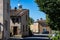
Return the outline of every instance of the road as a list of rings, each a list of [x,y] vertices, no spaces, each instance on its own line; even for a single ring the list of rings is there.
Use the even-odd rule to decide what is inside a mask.
[[[31,37],[19,38],[11,38],[8,40],[50,40],[47,35],[35,35]]]

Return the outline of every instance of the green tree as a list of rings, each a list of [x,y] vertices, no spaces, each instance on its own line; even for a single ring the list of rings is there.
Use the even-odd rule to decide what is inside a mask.
[[[28,21],[29,31],[29,36],[32,36],[33,34],[31,30],[30,29],[30,25],[34,23],[34,19],[30,17],[29,17]]]
[[[34,19],[30,17],[29,17],[28,21],[28,25],[30,25],[34,23]]]
[[[45,12],[45,13],[47,16],[47,22],[50,26],[52,29],[56,29],[60,30],[60,24],[59,26],[60,22],[60,0],[38,0],[34,1],[36,2],[40,10],[41,11]]]

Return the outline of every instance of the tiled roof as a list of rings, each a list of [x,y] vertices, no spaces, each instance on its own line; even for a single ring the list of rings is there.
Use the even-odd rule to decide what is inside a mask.
[[[28,12],[30,11],[26,9],[18,10],[20,9],[15,10],[13,9],[11,10],[10,11],[10,16],[22,16]]]
[[[46,20],[39,20],[34,23],[39,23],[40,25],[44,27],[48,26],[46,22]]]
[[[40,24],[44,27],[48,26],[46,22],[46,20],[42,20],[38,21],[39,23]]]

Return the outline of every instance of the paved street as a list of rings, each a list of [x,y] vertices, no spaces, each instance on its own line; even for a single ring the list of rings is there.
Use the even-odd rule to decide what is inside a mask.
[[[45,36],[46,35],[42,36],[44,35],[35,35],[31,37],[19,38],[11,38],[8,40],[50,40],[47,35]]]
[[[47,38],[43,38],[39,37],[41,38],[37,37],[32,37],[28,38],[18,39],[17,38],[9,39],[10,40],[50,40]]]

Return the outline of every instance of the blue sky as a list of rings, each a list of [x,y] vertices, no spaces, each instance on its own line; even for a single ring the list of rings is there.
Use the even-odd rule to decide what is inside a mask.
[[[23,9],[29,9],[29,16],[35,20],[36,21],[38,19],[43,18],[45,20],[46,19],[46,15],[41,11],[39,11],[39,10],[36,3],[35,4],[34,0],[20,0],[20,4],[22,5]],[[18,7],[18,0],[12,0],[10,1],[11,3],[11,8],[13,9],[15,6]]]

